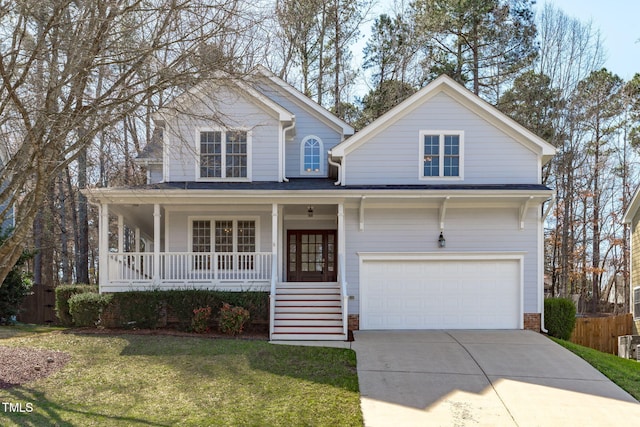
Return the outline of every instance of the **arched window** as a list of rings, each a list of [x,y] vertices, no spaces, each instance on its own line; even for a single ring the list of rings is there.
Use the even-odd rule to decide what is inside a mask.
[[[301,173],[304,175],[320,175],[324,173],[323,143],[317,136],[308,136],[302,140],[301,147]]]

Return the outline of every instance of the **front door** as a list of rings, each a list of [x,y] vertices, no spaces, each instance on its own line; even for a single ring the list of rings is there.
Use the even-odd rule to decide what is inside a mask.
[[[337,278],[336,258],[337,260],[336,234],[336,230],[289,230],[287,233],[287,265],[288,271],[287,280],[291,282],[335,282]]]

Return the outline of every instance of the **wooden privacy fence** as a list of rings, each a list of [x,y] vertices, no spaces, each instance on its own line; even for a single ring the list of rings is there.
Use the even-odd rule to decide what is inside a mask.
[[[17,317],[18,321],[25,323],[44,324],[52,324],[57,322],[57,318],[55,314],[55,296],[54,287],[41,285],[34,285],[31,289],[31,294],[26,297],[21,307],[21,311]]]
[[[633,333],[633,315],[629,313],[624,315],[604,317],[597,317],[577,318],[575,328],[570,339],[571,342],[611,354],[617,354],[618,346],[618,336],[625,335],[629,335]]]

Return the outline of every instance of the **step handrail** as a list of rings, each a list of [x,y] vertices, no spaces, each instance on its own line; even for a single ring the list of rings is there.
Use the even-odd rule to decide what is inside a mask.
[[[344,254],[340,254],[338,258],[339,278],[339,283],[341,295],[342,316],[343,320],[343,333],[346,339],[348,339],[348,301],[347,284],[345,272],[345,267]]]
[[[269,324],[269,337],[271,340],[275,330],[274,322],[275,324],[275,314],[276,296],[277,274],[277,260],[274,255],[272,258],[272,270],[270,288],[270,292],[269,301],[270,305]]]

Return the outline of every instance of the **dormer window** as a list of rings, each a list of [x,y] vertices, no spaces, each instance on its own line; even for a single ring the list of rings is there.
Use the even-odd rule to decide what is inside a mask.
[[[199,130],[199,179],[227,179],[232,180],[237,179],[244,180],[249,178],[250,166],[249,168],[250,146],[250,136],[248,132],[244,130]]]
[[[320,138],[313,136],[308,136],[301,141],[301,175],[324,175],[323,143]]]
[[[461,131],[420,131],[420,179],[462,179],[463,175],[463,141],[464,133]]]

